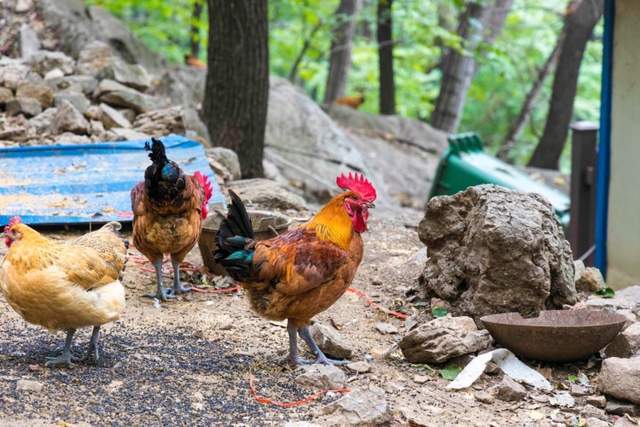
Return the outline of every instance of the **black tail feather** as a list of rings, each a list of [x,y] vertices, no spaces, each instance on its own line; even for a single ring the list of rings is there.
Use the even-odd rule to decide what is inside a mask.
[[[216,238],[217,244],[217,248],[214,254],[215,258],[226,270],[233,278],[240,281],[249,279],[252,275],[253,245],[255,237],[250,218],[242,201],[233,191],[229,190],[231,199],[231,203],[228,207],[228,212],[227,216],[220,225]]]

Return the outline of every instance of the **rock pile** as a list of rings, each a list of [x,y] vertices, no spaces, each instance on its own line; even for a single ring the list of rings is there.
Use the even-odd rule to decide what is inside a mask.
[[[113,141],[137,139],[170,134],[182,134],[208,144],[207,132],[196,111],[186,106],[170,106],[169,100],[154,94],[154,77],[141,65],[128,63],[115,54],[111,46],[101,41],[94,41],[85,46],[79,53],[77,60],[60,51],[42,50],[36,32],[27,30],[33,47],[21,49],[23,56],[19,58],[0,57],[0,146],[41,145],[64,142],[87,143],[106,140]],[[23,23],[23,30],[30,27]]]

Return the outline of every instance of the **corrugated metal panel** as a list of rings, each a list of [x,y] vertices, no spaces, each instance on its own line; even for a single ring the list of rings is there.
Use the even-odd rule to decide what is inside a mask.
[[[25,147],[13,147],[0,149],[0,224],[6,224],[12,216],[19,215],[26,224],[97,223],[115,220],[120,221],[131,221],[130,189],[143,178],[145,169],[151,163],[144,148],[145,140],[135,141],[88,144],[71,144]],[[199,170],[211,179],[214,191],[210,205],[224,204],[224,198],[208,164],[202,144],[181,136],[171,135],[161,139],[165,145],[168,157],[176,162],[189,174]]]

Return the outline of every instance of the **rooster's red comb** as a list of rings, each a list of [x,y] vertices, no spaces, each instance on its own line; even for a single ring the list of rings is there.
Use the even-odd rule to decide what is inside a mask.
[[[375,189],[371,183],[361,174],[356,173],[352,175],[351,171],[348,175],[342,174],[336,178],[336,183],[341,189],[352,191],[368,202],[372,202],[376,200],[377,194]]]

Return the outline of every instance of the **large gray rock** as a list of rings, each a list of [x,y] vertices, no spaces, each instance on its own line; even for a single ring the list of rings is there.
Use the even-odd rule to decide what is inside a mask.
[[[211,159],[218,162],[224,166],[231,175],[232,180],[239,180],[241,177],[241,170],[239,160],[237,154],[233,150],[223,147],[214,147],[206,149],[207,156]]]
[[[54,95],[56,108],[59,107],[63,101],[67,101],[71,103],[77,110],[83,114],[87,111],[91,104],[89,100],[85,96],[82,92],[71,90],[66,90],[57,93]]]
[[[100,119],[106,129],[117,128],[131,128],[132,126],[129,120],[126,119],[120,112],[106,104],[102,103],[100,106],[101,112]]]
[[[52,129],[53,120],[58,110],[57,108],[49,108],[29,120],[29,125],[35,129],[38,134],[50,133]]]
[[[292,209],[300,211],[306,210],[306,203],[304,199],[272,181],[265,179],[258,178],[254,179],[240,180],[229,183],[229,187],[240,196],[243,201],[245,201],[248,206],[252,206],[264,209],[285,210]]]
[[[23,23],[21,27],[19,32],[20,54],[22,59],[27,59],[36,52],[40,50],[41,44],[37,34],[35,30],[27,23]]]
[[[18,98],[13,98],[6,102],[5,109],[7,115],[11,116],[21,114],[27,117],[35,116],[41,113],[42,109],[41,105],[38,100],[28,97],[22,97]]]
[[[95,40],[86,45],[79,53],[77,64],[78,71],[82,74],[89,75],[97,79],[109,79],[113,78],[113,71],[112,66],[115,58],[111,46],[104,42],[103,41]]]
[[[428,294],[451,302],[453,313],[470,315],[477,319],[486,314],[515,311],[528,315],[548,307],[558,307],[576,302],[573,259],[569,243],[565,240],[562,228],[550,204],[539,195],[522,193],[491,185],[483,185],[470,188],[453,196],[444,196],[431,199],[419,228],[420,239],[427,245],[429,258],[420,280]]]
[[[400,341],[399,345],[405,358],[411,363],[443,363],[453,358],[484,350],[491,345],[492,339],[487,330],[478,330],[472,318],[468,317],[442,317],[423,324],[411,331]]]
[[[101,101],[110,105],[133,109],[139,113],[145,113],[160,107],[158,100],[148,95],[142,93],[136,90],[109,79],[106,79],[101,81],[96,89],[95,94]]]
[[[151,76],[147,72],[145,68],[138,64],[129,64],[118,58],[112,65],[114,79],[119,82],[126,85],[145,92],[151,86],[152,80]]]
[[[600,388],[602,392],[615,398],[632,402],[636,404],[640,404],[640,357],[636,357],[631,359],[612,357],[614,358],[608,358],[603,361],[599,379]]]
[[[197,113],[189,107],[177,106],[172,107],[155,109],[144,114],[137,116],[132,126],[137,130],[152,135],[164,135],[172,133],[184,135],[190,138],[195,139],[207,147],[208,143],[208,133],[205,126],[201,122]]]
[[[271,77],[267,122],[265,138],[265,157],[279,168],[284,177],[300,184],[304,188],[307,195],[323,200],[336,190],[335,179],[341,172],[357,170],[367,171],[361,153],[353,145],[347,136],[316,103],[289,82],[281,78]]]

